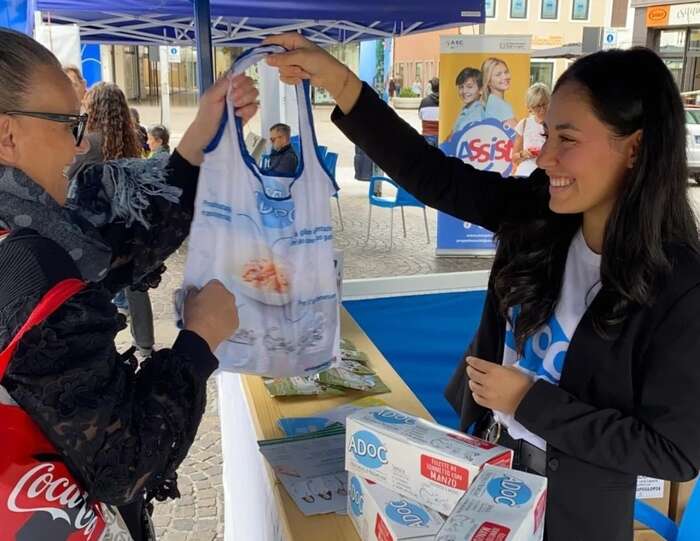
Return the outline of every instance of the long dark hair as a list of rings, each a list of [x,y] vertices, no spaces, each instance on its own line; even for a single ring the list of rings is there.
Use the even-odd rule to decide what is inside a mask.
[[[115,84],[102,82],[92,87],[87,93],[85,106],[88,116],[87,133],[99,133],[102,139],[102,151],[104,160],[114,160],[124,158],[138,158],[142,156],[142,150],[137,138],[136,131],[126,98],[121,89]]]
[[[603,337],[609,336],[612,327],[623,323],[633,308],[650,305],[670,272],[672,263],[668,250],[670,244],[681,244],[700,254],[698,228],[687,194],[688,173],[687,166],[685,113],[678,89],[668,69],[654,52],[645,48],[599,52],[579,59],[559,78],[554,93],[564,85],[575,84],[584,91],[595,114],[616,136],[623,137],[642,131],[638,154],[624,181],[623,189],[606,224],[601,261],[601,289],[590,309],[596,331]],[[560,292],[569,244],[582,222],[582,215],[557,215],[551,212],[547,218],[525,225],[505,225],[497,233],[499,245],[493,271],[493,284],[502,315],[507,318],[509,307],[521,306],[514,329],[517,349],[521,354],[527,338],[532,335],[553,315]]]

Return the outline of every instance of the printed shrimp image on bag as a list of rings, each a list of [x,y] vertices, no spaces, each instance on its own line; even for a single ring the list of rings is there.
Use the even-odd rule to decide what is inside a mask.
[[[330,199],[338,189],[318,157],[307,84],[296,86],[300,139],[299,166],[293,175],[271,176],[262,172],[245,148],[242,125],[229,102],[224,120],[217,136],[207,149],[201,171],[185,269],[184,288],[201,287],[212,279],[218,279],[235,295],[240,323],[239,330],[216,350],[221,369],[277,377],[311,375],[327,366],[338,353],[338,296],[334,258]],[[233,73],[240,73],[269,54],[284,50],[276,45],[251,50],[236,61],[232,69]]]

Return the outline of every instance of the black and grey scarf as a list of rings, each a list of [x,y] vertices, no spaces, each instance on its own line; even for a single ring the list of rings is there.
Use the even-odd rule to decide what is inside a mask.
[[[98,228],[120,219],[128,228],[136,221],[149,228],[144,212],[148,206],[150,197],[156,195],[176,203],[181,193],[180,189],[165,183],[165,163],[159,160],[128,159],[99,164],[87,169],[71,182],[66,206],[62,207],[38,184],[21,171],[12,167],[0,166],[0,225],[9,230],[20,228],[30,228],[62,246],[75,262],[83,278],[90,282],[99,282],[107,276],[112,260],[112,251],[100,235]]]

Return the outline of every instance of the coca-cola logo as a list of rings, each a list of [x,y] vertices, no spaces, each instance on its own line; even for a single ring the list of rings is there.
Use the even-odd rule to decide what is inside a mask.
[[[63,467],[57,468],[56,464],[47,462],[38,464],[27,472],[19,479],[10,493],[7,500],[7,507],[9,511],[17,513],[27,513],[46,512],[55,520],[63,520],[77,531],[81,531],[87,540],[98,539],[105,527],[105,523],[99,505],[87,505],[87,493],[82,491],[78,485],[69,477]]]

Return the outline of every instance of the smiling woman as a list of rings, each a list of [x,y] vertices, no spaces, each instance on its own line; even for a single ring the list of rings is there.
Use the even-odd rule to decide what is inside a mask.
[[[660,58],[649,49],[613,50],[589,55],[575,62],[558,82],[544,120],[548,137],[536,162],[539,167],[527,178],[501,178],[498,173],[479,171],[431,146],[343,66],[322,50],[296,34],[267,39],[293,50],[269,58],[286,83],[307,79],[328,89],[339,104],[331,120],[396,182],[427,205],[497,233],[499,241],[479,330],[448,386],[445,394],[461,417],[461,428],[497,441],[515,450],[515,467],[549,477],[545,537],[548,541],[631,540],[637,475],[684,481],[696,477],[700,463],[700,404],[696,397],[700,382],[700,258],[698,229],[688,201],[684,113],[676,84]],[[498,75],[483,76],[495,91],[507,88],[508,78],[502,66]]]
[[[6,445],[0,457],[0,502],[20,499],[30,512],[18,513],[0,504],[0,518],[5,536],[29,539],[68,539],[79,535],[140,541],[153,539],[146,508],[149,499],[177,497],[176,470],[188,452],[204,410],[206,380],[219,364],[211,352],[238,328],[234,297],[215,281],[190,294],[185,302],[186,325],[171,348],[156,351],[137,372],[132,350],[120,355],[113,344],[116,333],[125,325],[110,301],[115,292],[127,286],[146,288],[156,285],[165,259],[184,241],[192,221],[201,154],[216,132],[228,95],[245,121],[254,113],[257,92],[247,77],[223,78],[201,97],[198,114],[169,160],[118,160],[85,168],[69,181],[65,172],[87,145],[83,136],[86,120],[71,82],[50,52],[25,35],[0,28],[0,187],[0,440]],[[35,476],[68,489],[60,501],[28,484]]]

